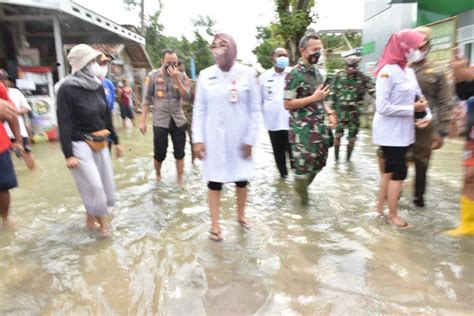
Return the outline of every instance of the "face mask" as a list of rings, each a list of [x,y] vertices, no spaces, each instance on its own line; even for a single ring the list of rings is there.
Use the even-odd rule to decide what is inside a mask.
[[[319,59],[321,55],[319,51],[318,51],[314,53],[309,55],[308,57],[308,61],[312,64],[317,64]]]
[[[217,57],[225,54],[226,50],[222,48],[214,48],[216,49],[212,49],[212,55],[215,57]]]
[[[275,59],[275,66],[281,69],[285,69],[289,64],[289,58],[285,56],[280,56]]]
[[[92,63],[94,64],[91,64],[86,67],[88,69],[86,69],[89,75],[96,77],[100,77],[102,73],[102,71],[101,66],[100,66],[96,63]]]
[[[407,55],[406,53],[407,62],[410,63],[414,63],[419,61],[423,59],[424,57],[422,52],[418,49],[412,49]]]
[[[421,52],[421,56],[422,56],[420,60],[422,60],[426,59],[427,56],[429,52],[429,50],[425,50],[427,51]]]
[[[108,67],[104,65],[105,66],[100,66],[101,68],[101,75],[98,77],[102,78],[105,78],[107,74],[108,70]]]
[[[168,64],[164,66],[165,70],[165,74],[168,75],[168,71],[171,71],[174,67],[178,67],[176,65],[172,64]]]

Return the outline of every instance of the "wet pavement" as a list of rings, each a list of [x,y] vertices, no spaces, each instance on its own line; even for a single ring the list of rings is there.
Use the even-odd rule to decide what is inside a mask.
[[[434,154],[430,171],[426,209],[415,208],[411,203],[412,169],[400,202],[400,212],[415,228],[408,230],[395,230],[373,213],[378,180],[378,170],[375,152],[368,131],[362,131],[351,163],[335,163],[332,151],[327,166],[310,187],[310,205],[302,208],[292,188],[292,179],[280,180],[273,159],[268,135],[262,131],[254,153],[256,176],[251,182],[247,214],[253,226],[250,231],[242,230],[235,219],[235,197],[233,185],[227,185],[223,191],[221,220],[225,241],[218,243],[208,240],[209,218],[206,200],[206,185],[201,176],[200,163],[191,166],[188,146],[185,170],[185,189],[178,189],[175,183],[175,169],[171,151],[164,164],[163,183],[155,184],[154,177],[151,134],[144,137],[136,130],[119,128],[125,153],[123,158],[113,160],[118,194],[117,205],[109,217],[114,237],[100,241],[84,230],[84,209],[57,143],[33,146],[40,168],[36,173],[30,173],[22,162],[15,158],[20,187],[12,191],[12,217],[20,223],[17,232],[0,230],[0,315],[42,314],[59,315],[252,315],[320,315],[402,313],[473,315],[474,301],[474,239],[452,239],[439,233],[458,224],[459,193],[462,181],[461,156],[462,140],[452,140]],[[346,157],[343,145],[340,157]]]

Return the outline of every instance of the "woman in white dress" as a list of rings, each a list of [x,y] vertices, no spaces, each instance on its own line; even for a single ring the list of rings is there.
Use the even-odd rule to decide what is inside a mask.
[[[209,238],[216,241],[222,241],[222,237],[219,222],[220,193],[223,183],[232,182],[236,183],[237,207],[237,220],[242,227],[248,228],[248,224],[245,214],[248,181],[253,174],[252,149],[256,139],[260,112],[258,89],[255,71],[249,67],[236,63],[237,49],[235,42],[232,37],[226,34],[217,34],[213,40],[211,48],[216,64],[200,72],[193,111],[193,150],[196,157],[203,160],[204,170],[204,177],[208,183],[208,202],[212,223]]]

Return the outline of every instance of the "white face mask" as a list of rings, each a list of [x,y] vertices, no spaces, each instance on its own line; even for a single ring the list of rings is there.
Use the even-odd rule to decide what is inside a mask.
[[[108,67],[105,65],[101,66],[100,65],[101,71],[101,75],[98,77],[102,78],[105,78],[107,74],[108,70]]]
[[[422,60],[425,56],[419,49],[412,49],[406,56],[408,63],[414,63]]]
[[[101,76],[103,71],[100,65],[99,64],[95,62],[96,63],[91,64],[87,66],[87,70],[89,74],[98,78]]]

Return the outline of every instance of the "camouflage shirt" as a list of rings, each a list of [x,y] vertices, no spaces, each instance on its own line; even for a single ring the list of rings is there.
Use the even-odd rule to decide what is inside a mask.
[[[189,87],[189,91],[190,97],[188,98],[182,98],[182,107],[185,112],[192,112],[193,108],[194,99],[196,88],[196,81],[194,80],[190,80],[187,76],[187,86]]]
[[[291,143],[318,143],[324,140],[324,136],[326,132],[326,127],[324,123],[325,113],[324,106],[324,102],[321,100],[308,104],[300,109],[289,110],[290,116],[290,123],[289,138]],[[284,100],[298,99],[311,96],[320,85],[323,84],[323,78],[319,71],[315,66],[307,67],[301,59],[286,77],[285,81],[284,96]]]
[[[331,107],[337,111],[339,120],[345,116],[343,112],[351,112],[355,111],[359,112],[363,104],[363,99],[366,92],[374,96],[375,92],[375,87],[373,81],[367,76],[361,72],[357,71],[354,75],[348,75],[345,69],[337,73],[331,85],[330,99],[331,103]]]

